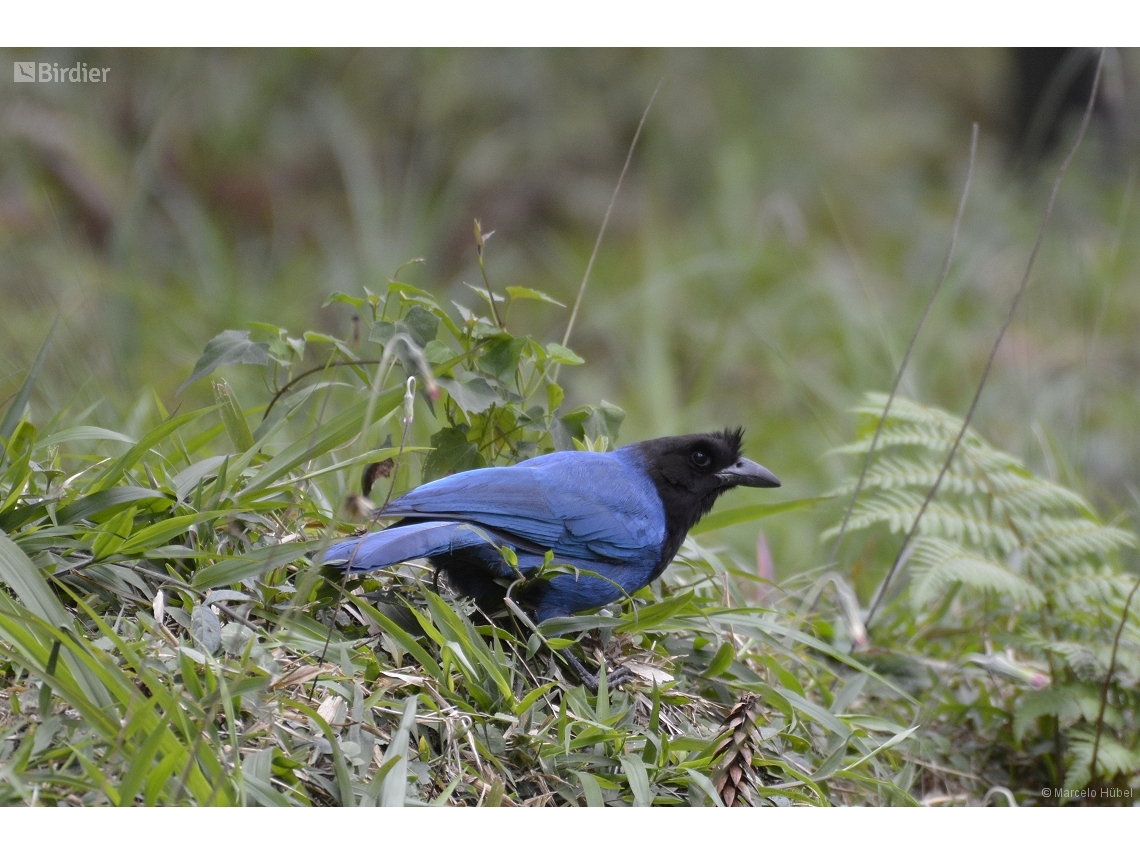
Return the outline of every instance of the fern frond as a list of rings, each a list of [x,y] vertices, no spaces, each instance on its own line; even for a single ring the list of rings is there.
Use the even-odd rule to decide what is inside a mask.
[[[913,605],[918,608],[942,593],[955,582],[975,590],[1009,597],[1018,606],[1039,606],[1045,602],[1045,595],[1036,585],[999,563],[950,541],[933,537],[923,537],[915,548],[909,566],[914,580],[911,595]]]
[[[1110,780],[1117,775],[1125,775],[1140,771],[1140,756],[1108,734],[1102,732],[1097,753],[1097,771],[1106,779]],[[1070,734],[1070,744],[1073,758],[1065,778],[1065,789],[1080,790],[1089,782],[1095,734],[1086,731]]]
[[[1013,726],[1015,739],[1020,742],[1028,730],[1034,726],[1040,717],[1055,716],[1063,727],[1070,727],[1083,719],[1087,721],[1095,721],[1099,707],[1098,693],[1092,686],[1076,683],[1066,683],[1027,694],[1021,698],[1014,716]]]
[[[1013,738],[1019,747],[1040,722],[1048,721],[1038,744],[1027,747],[1032,756],[1052,755],[1062,744],[1065,788],[1080,789],[1094,776],[1099,782],[1140,772],[1140,755],[1135,748],[1136,709],[1140,707],[1140,623],[1135,608],[1125,614],[1136,579],[1119,568],[1119,553],[1140,548],[1136,534],[1103,522],[1090,504],[1075,492],[1039,476],[971,431],[966,431],[946,473],[938,480],[962,421],[942,411],[896,397],[864,477],[862,490],[847,525],[848,531],[883,529],[897,537],[909,532],[934,483],[940,487],[923,512],[907,567],[907,595],[894,600],[896,631],[913,633],[899,639],[899,648],[908,650],[917,638],[942,661],[977,662],[1002,658],[1039,661],[1051,680],[1025,686],[1013,680],[989,697],[1013,720]],[[886,397],[873,394],[857,411],[862,417],[857,441],[839,449],[839,453],[866,455]],[[1093,772],[1093,741],[1098,730],[1102,737]],[[836,492],[851,495],[854,480]],[[837,537],[838,525],[824,533],[823,538]],[[1002,670],[987,669],[1001,680]],[[1102,707],[1103,690],[1111,702]]]
[[[1136,538],[1128,532],[1082,517],[1066,519],[1052,515],[1031,519],[1020,518],[1018,528],[1029,537],[1023,546],[1027,556],[1038,557],[1045,565],[1077,566],[1088,556],[1103,556],[1128,548],[1136,548]]]
[[[923,516],[919,529],[921,534],[942,537],[948,540],[961,540],[996,550],[1004,555],[1019,547],[1017,535],[1007,526],[989,521],[983,510],[975,504],[971,508],[963,504],[932,504]],[[879,524],[886,525],[892,533],[903,533],[911,527],[922,503],[922,498],[914,493],[895,490],[883,490],[860,502],[848,522],[848,530],[853,531]],[[837,536],[839,529],[836,525],[820,535],[824,540]]]

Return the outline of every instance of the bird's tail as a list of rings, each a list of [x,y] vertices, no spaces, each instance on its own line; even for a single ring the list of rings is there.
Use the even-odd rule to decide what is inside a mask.
[[[344,568],[347,572],[365,572],[398,564],[407,561],[456,553],[462,553],[484,561],[489,567],[502,560],[497,545],[484,530],[466,523],[436,520],[397,525],[356,538],[348,539],[332,544],[319,559],[321,564]]]

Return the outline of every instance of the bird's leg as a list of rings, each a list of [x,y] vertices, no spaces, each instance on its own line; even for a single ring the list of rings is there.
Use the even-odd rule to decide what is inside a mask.
[[[568,650],[562,650],[558,653],[563,657],[583,685],[592,692],[596,694],[600,687],[600,681],[598,676],[590,672],[582,662]],[[607,672],[606,680],[608,688],[616,688],[631,680],[635,675],[624,665]]]

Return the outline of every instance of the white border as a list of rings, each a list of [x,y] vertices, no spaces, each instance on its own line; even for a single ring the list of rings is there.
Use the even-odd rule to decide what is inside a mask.
[[[603,0],[545,3],[528,0],[407,0],[252,3],[247,0],[204,0],[182,4],[135,0],[28,0],[6,4],[0,19],[0,45],[12,47],[89,46],[318,46],[918,46],[1064,45],[1135,44],[1140,33],[1140,5],[1107,0],[1028,5],[1014,0],[956,0],[952,3],[925,4],[907,0],[767,0],[702,0],[698,2]]]

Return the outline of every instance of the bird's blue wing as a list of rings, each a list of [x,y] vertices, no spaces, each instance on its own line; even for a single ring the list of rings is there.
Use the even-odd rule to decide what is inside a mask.
[[[564,452],[542,456],[513,466],[465,471],[418,487],[384,507],[383,516],[459,520],[474,523],[555,552],[558,560],[617,563],[657,560],[665,532],[664,514],[656,490],[636,455],[623,450],[608,453]]]

